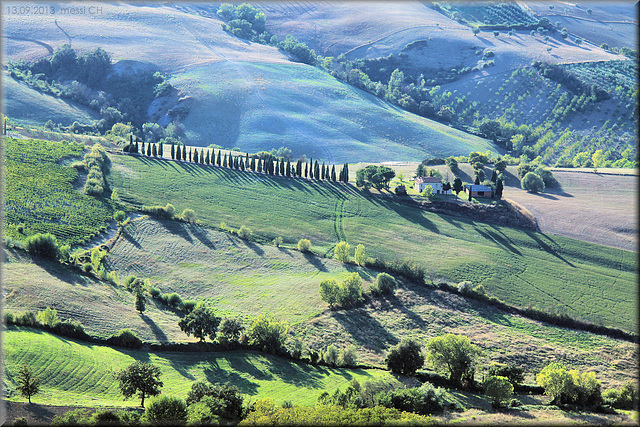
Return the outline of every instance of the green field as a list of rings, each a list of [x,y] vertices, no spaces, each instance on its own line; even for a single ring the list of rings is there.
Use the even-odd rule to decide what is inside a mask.
[[[301,405],[313,405],[320,394],[326,390],[330,392],[356,378],[362,383],[368,380],[392,377],[387,371],[356,369],[337,369],[311,366],[252,351],[193,353],[168,352],[154,353],[120,350],[105,346],[87,344],[49,334],[35,329],[18,327],[7,327],[3,339],[4,358],[8,401],[25,401],[15,390],[13,377],[21,365],[28,364],[41,379],[41,392],[33,398],[34,403],[79,406],[137,406],[141,402],[134,397],[124,402],[112,375],[136,360],[150,362],[160,367],[164,384],[161,393],[185,398],[193,382],[198,380],[219,383],[229,382],[237,386],[247,399],[255,400],[268,397],[279,404],[286,400]]]
[[[181,89],[197,91],[200,96],[183,123],[189,144],[204,146],[215,143],[227,148],[237,147],[244,151],[255,152],[285,146],[291,149],[295,158],[303,155],[338,164],[353,161],[406,160],[419,161],[430,156],[444,157],[464,154],[474,151],[497,151],[497,147],[489,141],[407,112],[367,93],[339,81],[319,69],[301,64],[275,64],[239,62],[217,62],[188,70],[171,79],[171,84]]]
[[[637,325],[635,296],[637,261],[634,253],[564,238],[430,213],[370,196],[349,186],[267,176],[213,167],[121,155],[114,156],[110,185],[118,190],[123,200],[136,204],[173,203],[177,209],[193,208],[201,224],[218,227],[222,222],[235,229],[245,225],[269,240],[279,235],[290,245],[302,238],[310,238],[317,253],[328,253],[343,235],[352,246],[363,243],[369,256],[412,261],[423,265],[434,279],[444,278],[454,281],[470,280],[484,285],[489,293],[510,303],[522,306],[530,305],[562,312],[598,323],[634,331]]]
[[[61,244],[79,244],[105,230],[113,215],[113,208],[110,201],[89,196],[73,189],[73,185],[78,178],[78,171],[70,167],[60,164],[63,159],[82,156],[83,147],[79,145],[45,141],[8,138],[4,140],[6,156],[5,171],[5,236],[20,240],[24,239],[25,235],[39,233],[53,233]],[[17,230],[20,224],[24,226],[23,234]]]

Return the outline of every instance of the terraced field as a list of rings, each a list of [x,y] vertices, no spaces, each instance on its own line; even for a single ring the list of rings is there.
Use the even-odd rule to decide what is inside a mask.
[[[124,402],[113,375],[120,370],[136,360],[150,362],[160,367],[164,384],[162,394],[185,398],[194,381],[229,382],[238,387],[245,397],[254,400],[269,397],[279,404],[286,400],[301,405],[313,405],[319,395],[326,389],[330,392],[356,378],[362,383],[368,380],[391,377],[390,373],[381,370],[347,369],[337,369],[310,366],[251,351],[235,352],[184,353],[174,352],[149,353],[145,351],[126,351],[98,345],[89,345],[28,328],[8,327],[3,337],[4,361],[6,368],[7,399],[13,401],[23,401],[15,389],[14,376],[21,365],[29,364],[41,380],[41,392],[33,398],[36,403],[79,406],[139,406],[140,400],[133,398]]]
[[[113,157],[114,171],[110,182],[130,204],[173,203],[177,209],[193,208],[201,224],[217,227],[223,222],[236,229],[244,224],[268,241],[279,235],[290,245],[302,238],[310,238],[317,253],[325,254],[331,250],[342,232],[351,245],[364,244],[369,256],[410,261],[424,265],[433,279],[445,278],[454,281],[470,280],[484,285],[488,292],[510,303],[523,306],[531,305],[555,310],[607,325],[632,330],[637,326],[635,292],[637,261],[634,253],[555,236],[490,225],[443,215],[433,214],[368,195],[349,185],[309,182],[303,179],[288,179],[226,169],[122,155]],[[337,206],[343,212],[336,216]]]

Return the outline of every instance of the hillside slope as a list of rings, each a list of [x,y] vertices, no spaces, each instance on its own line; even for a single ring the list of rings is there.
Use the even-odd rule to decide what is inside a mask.
[[[169,76],[169,82],[194,101],[191,112],[183,122],[187,143],[202,146],[217,144],[230,148],[237,147],[246,151],[270,150],[284,145],[292,149],[295,157],[303,155],[339,163],[354,160],[374,160],[383,157],[394,160],[420,160],[429,156],[461,155],[473,151],[498,151],[493,143],[403,111],[338,81],[314,67],[290,62],[286,55],[275,48],[245,41],[223,31],[219,25],[223,22],[214,15],[205,16],[171,7],[136,4],[103,4],[100,13],[84,16],[65,15],[45,16],[37,27],[25,16],[9,15],[4,17],[4,32],[6,39],[6,60],[32,60],[48,55],[50,50],[69,42],[78,50],[85,51],[101,46],[116,60],[133,60],[152,63]],[[38,110],[39,105],[25,97],[18,104],[16,98],[21,96],[14,83],[7,86],[5,97],[9,99],[11,118],[21,121],[30,119],[30,110]],[[61,109],[58,114],[60,122],[81,121],[86,117]],[[44,110],[41,118],[51,118]]]

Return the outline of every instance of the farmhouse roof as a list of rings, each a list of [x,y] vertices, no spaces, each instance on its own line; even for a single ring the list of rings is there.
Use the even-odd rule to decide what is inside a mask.
[[[468,184],[467,183],[466,188],[470,189],[470,191],[492,191],[491,187],[489,187],[484,185],[472,184]]]
[[[419,177],[415,179],[416,184],[417,183],[440,183],[441,181],[442,180],[438,177]]]

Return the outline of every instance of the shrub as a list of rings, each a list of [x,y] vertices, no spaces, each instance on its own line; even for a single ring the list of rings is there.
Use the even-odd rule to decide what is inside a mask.
[[[476,360],[480,356],[481,352],[479,348],[470,342],[469,338],[462,335],[447,334],[442,336],[430,339],[427,344],[429,360],[436,370],[443,372],[448,372],[450,381],[459,386],[462,385],[462,380],[472,382],[474,377]]]
[[[327,348],[325,352],[324,352],[322,356],[323,360],[327,365],[332,366],[337,366],[338,362],[338,358],[339,356],[338,351],[335,345],[331,344]]]
[[[252,238],[253,233],[251,229],[243,225],[244,226],[241,226],[237,233],[238,236],[242,239],[247,240]]]
[[[405,375],[413,375],[417,370],[423,366],[425,359],[419,344],[414,340],[403,338],[399,344],[391,348],[386,358],[387,367],[393,372]]]
[[[349,261],[349,258],[350,246],[347,242],[343,241],[340,241],[336,246],[334,250],[334,259],[335,259],[341,262],[345,262]]]
[[[56,324],[52,329],[53,332],[59,335],[89,341],[92,339],[84,330],[84,326],[78,321],[74,320],[66,320]]]
[[[431,384],[427,382],[418,388],[398,389],[383,393],[379,398],[379,405],[389,408],[394,408],[400,411],[411,412],[424,415],[442,411],[444,403],[444,389],[436,388]]]
[[[182,299],[178,294],[174,292],[175,293],[167,294],[168,293],[162,294],[161,299],[164,303],[170,307],[177,309],[182,309],[184,305]]]
[[[93,269],[93,265],[89,262],[87,262],[82,265],[82,270],[86,273],[90,273]]]
[[[283,238],[279,236],[275,238],[274,238],[272,242],[275,245],[273,246],[280,247],[283,243]]]
[[[106,340],[108,345],[121,347],[128,348],[141,348],[143,344],[141,340],[129,329],[122,329],[115,335],[113,335]]]
[[[27,237],[24,246],[27,252],[33,255],[51,259],[57,259],[59,255],[59,250],[56,237],[50,233],[43,234],[40,233]]]
[[[512,363],[506,364],[493,363],[489,368],[487,375],[490,376],[502,376],[508,378],[511,383],[516,386],[524,381],[524,369]]]
[[[114,213],[114,220],[119,224],[125,219],[126,215],[124,211],[119,210]]]
[[[193,300],[184,300],[183,303],[183,307],[184,311],[189,312],[191,312],[194,308],[196,306],[197,302]]]
[[[512,398],[513,394],[513,386],[509,379],[503,376],[490,376],[484,381],[483,386],[486,395],[492,398],[492,406],[496,409],[504,405],[502,404]]]
[[[349,367],[355,367],[357,364],[357,356],[356,349],[355,345],[351,344],[346,347],[340,350],[339,358],[338,362],[340,366]]]
[[[89,410],[85,409],[78,409],[69,411],[62,415],[58,415],[54,416],[51,422],[50,426],[58,426],[81,425],[88,425],[90,421],[90,415]]]
[[[373,294],[392,294],[397,287],[397,282],[394,277],[386,273],[379,273],[376,278],[376,280],[371,288]]]
[[[220,416],[229,420],[236,420],[241,417],[243,408],[243,398],[238,387],[228,383],[224,384],[211,384],[198,381],[193,384],[191,390],[188,394],[186,401],[190,407],[201,402],[208,410],[211,415]],[[207,410],[201,411],[206,414]]]
[[[278,321],[271,314],[265,313],[257,317],[252,323],[248,332],[249,344],[257,347],[267,352],[276,354],[281,352],[287,337],[289,325],[286,321]]]
[[[473,290],[473,283],[469,281],[462,281],[457,285],[457,289],[460,294],[464,295],[468,295],[472,294]]]
[[[300,239],[297,246],[298,246],[298,250],[304,253],[307,253],[311,251],[312,244],[311,243],[308,239]]]
[[[162,425],[182,425],[186,423],[187,417],[187,407],[185,401],[180,398],[169,396],[161,396],[151,401],[145,411],[145,418],[153,424]]]
[[[161,292],[159,288],[152,286],[147,290],[152,298],[158,298],[161,294]]]
[[[60,321],[57,315],[57,310],[46,307],[46,309],[37,313],[37,320],[41,325],[46,327],[51,328],[55,327]]]
[[[521,187],[528,192],[533,193],[537,193],[543,191],[545,187],[544,181],[536,174],[533,172],[527,172],[523,178],[521,182]]]

